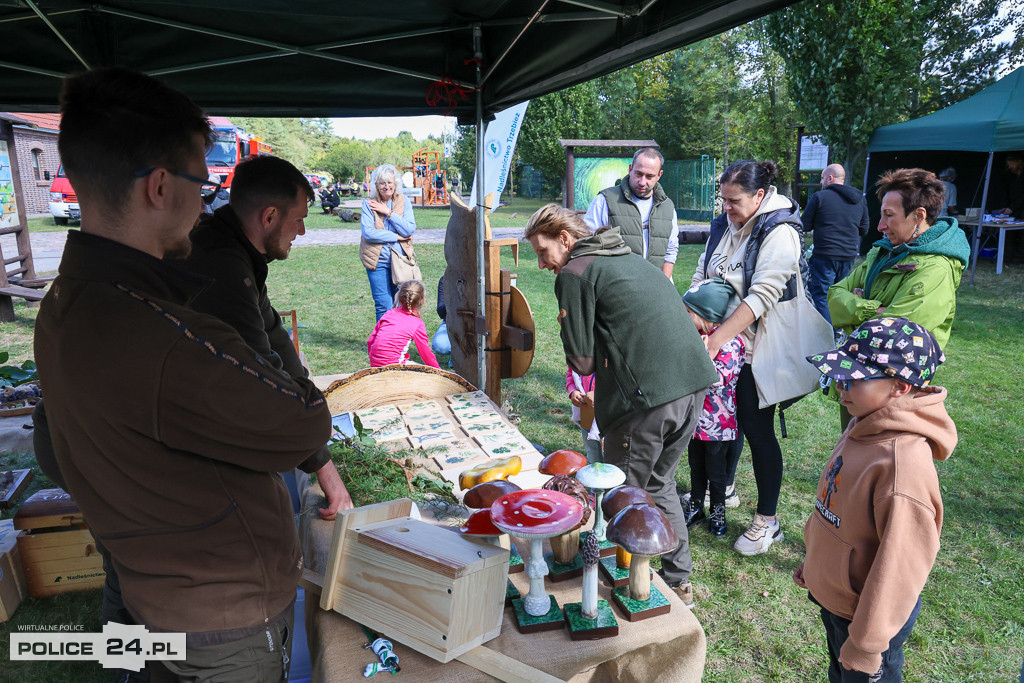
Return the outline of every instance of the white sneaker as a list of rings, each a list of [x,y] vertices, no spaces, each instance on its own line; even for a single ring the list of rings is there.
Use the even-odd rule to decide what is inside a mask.
[[[727,508],[736,508],[740,506],[740,501],[734,485],[731,485],[726,488],[725,497],[725,504]],[[711,505],[710,494],[709,488],[705,494],[705,499],[704,506],[710,509]],[[688,492],[685,496],[688,501],[690,495]]]
[[[734,545],[734,549],[742,555],[751,556],[766,552],[774,542],[785,540],[778,520],[771,521],[762,515],[756,514],[750,526],[737,540]]]

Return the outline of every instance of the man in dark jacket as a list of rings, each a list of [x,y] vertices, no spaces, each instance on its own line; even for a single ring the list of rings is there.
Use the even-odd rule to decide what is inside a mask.
[[[60,154],[82,204],[82,229],[69,234],[57,277],[44,299],[36,321],[35,352],[46,401],[54,455],[61,475],[94,534],[109,552],[129,614],[150,630],[186,633],[185,659],[163,663],[179,677],[274,681],[286,678],[294,598],[302,561],[290,500],[278,473],[299,466],[314,472],[324,464],[318,457],[331,432],[330,413],[323,395],[307,379],[293,379],[261,359],[231,327],[186,305],[209,282],[166,261],[189,254],[188,234],[201,210],[200,188],[207,185],[205,155],[211,132],[203,112],[184,96],[148,76],[119,69],[98,69],[66,79],[61,97]]]
[[[308,202],[314,195],[306,177],[288,161],[274,156],[261,156],[244,161],[236,167],[229,205],[219,208],[211,215],[205,215],[190,235],[192,249],[187,262],[189,271],[212,278],[213,282],[192,300],[192,308],[220,319],[235,328],[245,341],[269,364],[295,378],[307,378],[308,373],[268,296],[266,285],[268,261],[287,259],[294,238],[305,233],[304,220],[308,214]],[[320,458],[325,463],[317,472],[318,480],[328,498],[328,507],[319,512],[326,519],[333,519],[338,511],[352,507],[351,499],[324,444]]]
[[[827,302],[827,294],[829,287],[846,277],[849,273],[857,256],[861,238],[867,234],[869,227],[867,204],[862,192],[845,184],[845,170],[840,164],[830,164],[821,173],[821,190],[812,196],[801,216],[805,232],[813,232],[813,253],[809,263],[808,291],[816,308],[826,320],[831,322]]]

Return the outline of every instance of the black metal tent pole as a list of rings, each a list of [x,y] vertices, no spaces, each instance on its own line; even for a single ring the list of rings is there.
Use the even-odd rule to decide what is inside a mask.
[[[474,55],[476,59],[476,81],[477,85],[475,95],[476,139],[476,167],[477,171],[476,196],[477,288],[477,320],[485,319],[486,312],[485,305],[485,226],[486,216],[485,195],[485,162],[482,87],[483,81],[481,65],[483,56],[482,43],[482,27],[478,24],[473,27]],[[482,391],[486,385],[486,333],[478,333],[477,338],[477,363],[478,369],[477,386]]]
[[[990,181],[994,155],[994,151],[990,151],[987,162],[983,192],[981,205],[977,219],[978,222],[975,228],[972,241],[972,260],[971,275],[969,284],[973,286],[975,277],[975,273],[980,249],[980,239],[982,231]]]

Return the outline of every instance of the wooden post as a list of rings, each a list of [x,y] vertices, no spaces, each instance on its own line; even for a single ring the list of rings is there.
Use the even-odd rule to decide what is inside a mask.
[[[500,249],[504,246],[510,246],[518,266],[518,239],[514,238],[485,240],[485,287],[486,291],[484,333],[485,344],[483,351],[486,357],[486,369],[483,390],[497,405],[501,406],[501,385],[503,362],[503,356],[506,357],[504,365],[508,365],[508,353],[505,348],[503,328],[507,316],[508,302],[511,293],[509,277],[502,274]]]
[[[564,204],[565,208],[574,209],[574,146],[569,145],[565,147],[566,153],[566,168],[565,181]]]

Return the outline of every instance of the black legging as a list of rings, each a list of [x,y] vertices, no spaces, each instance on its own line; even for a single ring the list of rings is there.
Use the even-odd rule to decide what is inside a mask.
[[[757,513],[767,516],[775,516],[781,487],[783,468],[782,452],[774,431],[775,405],[762,409],[758,405],[758,395],[750,364],[745,364],[741,369],[736,386],[737,416],[741,434],[745,436],[750,449],[755,479],[758,490]],[[732,484],[743,436],[736,440],[728,461],[728,483]]]

